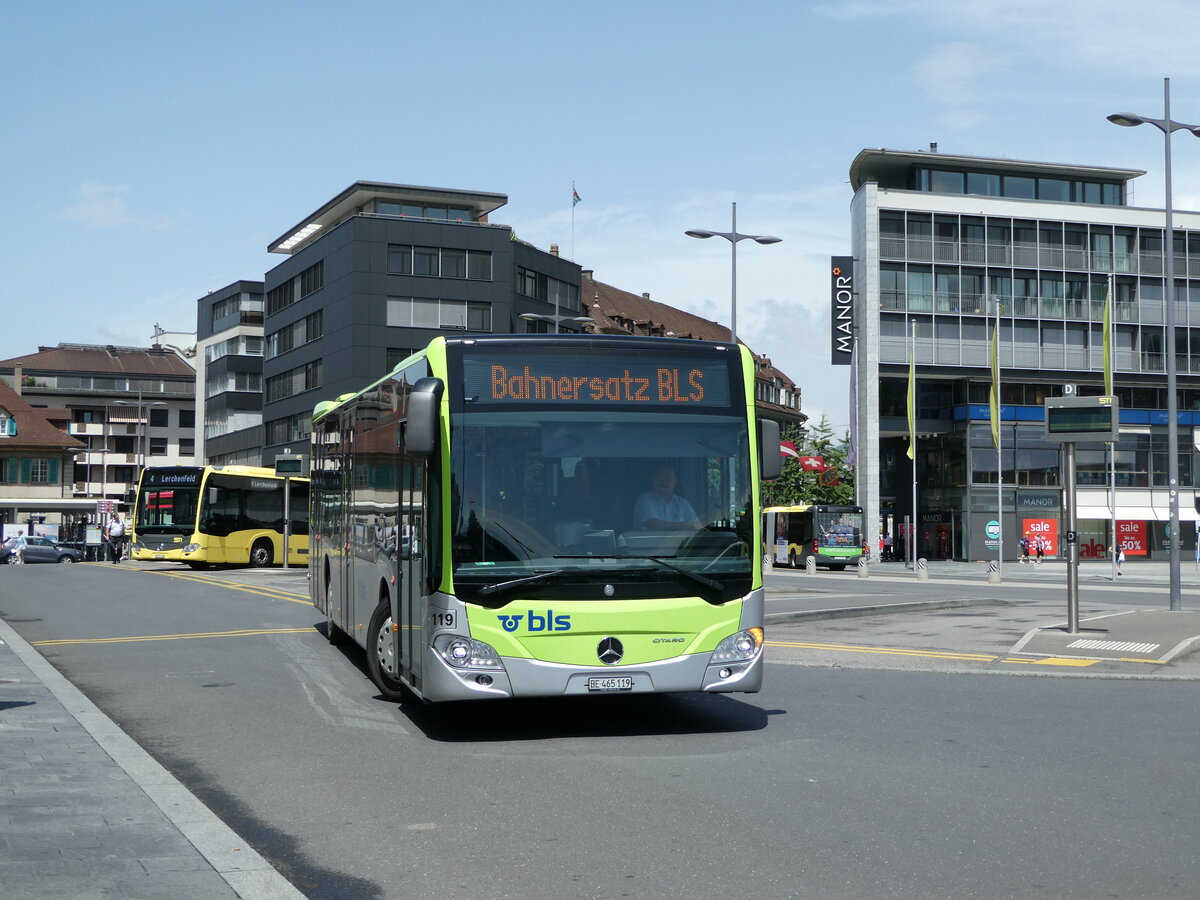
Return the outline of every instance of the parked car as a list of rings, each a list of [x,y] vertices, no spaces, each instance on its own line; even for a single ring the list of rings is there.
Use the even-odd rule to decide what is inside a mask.
[[[25,563],[74,563],[82,560],[83,555],[80,551],[60,545],[51,539],[43,537],[27,537],[24,558]],[[16,538],[9,538],[0,545],[0,564],[16,564],[17,560],[13,552]]]

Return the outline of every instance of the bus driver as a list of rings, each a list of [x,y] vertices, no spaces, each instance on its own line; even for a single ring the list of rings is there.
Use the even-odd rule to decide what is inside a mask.
[[[641,495],[635,503],[633,515],[634,528],[649,530],[673,530],[688,529],[699,530],[701,526],[698,517],[689,502],[675,493],[677,478],[672,466],[664,464],[655,469],[651,481],[652,489]]]

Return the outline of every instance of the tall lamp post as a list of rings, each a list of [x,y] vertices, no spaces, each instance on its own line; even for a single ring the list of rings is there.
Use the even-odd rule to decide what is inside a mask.
[[[1186,130],[1200,138],[1200,127],[1175,121],[1170,118],[1170,78],[1164,78],[1164,116],[1159,119],[1128,113],[1116,113],[1106,117],[1110,122],[1127,128],[1150,123],[1164,134],[1165,160],[1165,291],[1166,366],[1168,398],[1167,415],[1168,419],[1169,557],[1169,609],[1181,610],[1181,580],[1180,561],[1178,431],[1177,365],[1175,346],[1176,329],[1172,186],[1171,134],[1179,130]]]
[[[732,220],[731,231],[727,233],[713,231],[705,229],[692,229],[685,231],[686,235],[694,238],[705,239],[713,237],[720,237],[730,241],[732,250],[731,297],[731,342],[737,344],[736,327],[737,293],[737,243],[743,240],[752,240],[760,244],[770,244],[779,243],[782,239],[774,236],[743,234],[736,232],[736,202],[732,202]]]
[[[554,326],[554,333],[559,333],[560,329],[560,323],[566,322],[580,324],[589,323],[593,322],[592,318],[585,316],[567,316],[559,315],[557,312],[553,315],[548,315],[532,313],[519,314],[519,318],[529,321],[542,321],[553,322]]]
[[[142,389],[138,388],[138,401],[117,400],[113,401],[113,405],[128,406],[137,406],[137,419],[135,423],[135,440],[138,470],[145,468],[146,448],[143,443],[143,436],[148,444],[148,432],[149,422],[143,430],[142,421],[145,407],[164,407],[168,405],[165,401],[153,401],[146,403],[143,398]]]

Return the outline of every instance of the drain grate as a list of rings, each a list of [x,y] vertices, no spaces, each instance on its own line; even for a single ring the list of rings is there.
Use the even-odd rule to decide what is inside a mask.
[[[1088,639],[1081,639],[1068,644],[1069,648],[1089,649],[1147,653],[1154,652],[1161,644],[1153,643],[1125,642]]]

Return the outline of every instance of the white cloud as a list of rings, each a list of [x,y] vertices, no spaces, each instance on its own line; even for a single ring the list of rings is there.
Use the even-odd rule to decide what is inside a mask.
[[[62,211],[62,218],[71,221],[77,221],[89,227],[102,228],[133,224],[136,218],[129,212],[126,197],[130,189],[127,185],[107,184],[97,182],[88,182],[79,187],[77,201]]]

